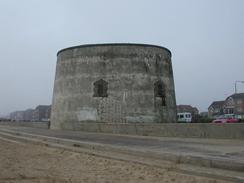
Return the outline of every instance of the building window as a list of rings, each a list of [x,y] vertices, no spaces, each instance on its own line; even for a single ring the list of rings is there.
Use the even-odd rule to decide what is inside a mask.
[[[108,84],[105,80],[101,79],[95,82],[94,83],[94,92],[93,97],[108,97],[107,91],[108,89]]]
[[[234,112],[233,108],[228,108],[227,110],[227,114],[233,114]]]
[[[237,110],[238,112],[242,112],[242,107],[238,107]]]
[[[214,112],[216,112],[216,113],[221,111],[219,109],[215,109]]]
[[[162,106],[166,106],[166,99],[165,90],[165,86],[163,82],[161,81],[157,81],[154,85],[154,91],[155,97],[160,97],[162,100]]]

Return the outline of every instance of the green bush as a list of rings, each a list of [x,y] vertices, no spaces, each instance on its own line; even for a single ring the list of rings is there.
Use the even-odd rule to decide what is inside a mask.
[[[213,119],[207,118],[200,118],[193,120],[193,123],[211,123]]]

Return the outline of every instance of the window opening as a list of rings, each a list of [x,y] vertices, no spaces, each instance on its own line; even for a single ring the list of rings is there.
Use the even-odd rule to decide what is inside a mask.
[[[157,81],[154,85],[155,98],[156,97],[160,97],[162,101],[162,106],[166,106],[166,101],[165,88],[164,83],[161,81]]]
[[[108,89],[108,84],[105,80],[101,79],[95,82],[94,83],[94,93],[93,97],[108,97],[107,91]]]

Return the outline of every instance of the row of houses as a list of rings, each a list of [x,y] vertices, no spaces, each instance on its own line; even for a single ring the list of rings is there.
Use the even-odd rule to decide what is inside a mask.
[[[17,111],[10,113],[10,115],[9,117],[11,121],[50,121],[51,109],[51,105],[39,105],[34,109],[28,109],[24,111]]]
[[[209,106],[208,111],[208,116],[211,118],[218,118],[219,116],[226,115],[233,116],[240,119],[244,119],[244,93],[235,93],[225,99],[226,100],[220,101],[215,101]]]
[[[229,115],[234,116],[241,119],[244,119],[244,93],[236,93],[226,98],[226,100],[220,101],[215,101],[209,106],[208,111],[208,117],[211,118],[216,118],[223,115]],[[51,109],[51,105],[39,105],[34,109],[28,109],[24,111],[16,111],[11,113],[10,116],[10,120],[13,121],[50,121]],[[193,120],[199,117],[199,112],[197,108],[190,105],[177,105],[177,113],[179,113],[188,112],[192,114]]]

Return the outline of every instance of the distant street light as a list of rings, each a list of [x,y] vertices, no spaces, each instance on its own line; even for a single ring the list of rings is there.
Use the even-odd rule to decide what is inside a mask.
[[[244,83],[244,81],[235,81],[235,93],[237,93],[237,84],[238,82],[243,83]]]

